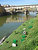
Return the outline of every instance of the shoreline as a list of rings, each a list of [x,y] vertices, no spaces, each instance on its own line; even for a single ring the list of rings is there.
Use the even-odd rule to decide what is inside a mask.
[[[7,50],[6,48],[8,48],[8,47],[5,47],[5,45],[7,46],[7,45],[10,46],[12,44],[12,42],[14,39],[17,39],[18,41],[20,41],[20,39],[23,39],[21,37],[23,34],[20,34],[23,29],[23,28],[27,28],[28,30],[26,30],[29,33],[29,32],[32,33],[32,34],[29,34],[27,35],[26,41],[24,41],[24,44],[26,44],[27,43],[28,44],[29,41],[28,40],[29,40],[29,37],[30,37],[30,40],[31,40],[32,37],[34,39],[32,36],[34,36],[35,37],[36,36],[37,37],[38,35],[36,36],[36,34],[34,32],[35,36],[34,35],[32,35],[33,33],[32,33],[33,29],[37,30],[35,28],[37,28],[35,25],[38,23],[37,21],[38,21],[38,17],[35,18],[33,18],[25,22],[15,30],[13,32],[8,38],[6,38],[6,40],[3,42],[3,46],[1,46],[1,50],[3,49],[2,47],[5,47],[4,49],[6,49]],[[22,43],[18,42],[19,43],[19,46],[18,47],[16,47],[16,49],[20,50],[20,46],[21,46],[21,48],[24,47],[24,45],[22,45]],[[28,29],[28,26],[31,25],[35,26],[35,28],[34,27],[32,29]],[[12,47],[13,48],[7,49],[10,50],[11,49],[11,50],[14,49],[15,50],[15,48]],[[6,45],[6,41],[9,41],[9,43]],[[14,33],[17,32],[18,34]],[[32,35],[31,37],[29,35]],[[26,49],[29,48],[27,47]],[[37,23],[35,23],[36,21]],[[17,38],[17,37],[19,37]],[[25,43],[25,42],[27,42]],[[18,48],[19,47],[19,49]],[[38,15],[37,15],[38,16]],[[34,22],[34,23],[33,22]],[[34,23],[35,23],[35,24]],[[35,32],[35,31],[34,31]],[[18,39],[19,39],[19,40]],[[30,41],[31,42],[31,41]],[[21,46],[22,45],[22,46]],[[29,45],[28,45],[29,46]],[[22,50],[22,49],[21,50]]]

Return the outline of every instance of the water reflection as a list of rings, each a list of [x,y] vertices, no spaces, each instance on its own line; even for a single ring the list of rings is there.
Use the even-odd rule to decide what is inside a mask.
[[[24,22],[26,18],[25,16],[21,17],[22,16],[17,17],[19,16],[15,17],[11,16],[10,17],[6,19],[6,23],[13,22]]]
[[[31,15],[26,16],[25,14],[15,14],[17,15],[6,16],[0,17],[0,38],[1,40],[4,36],[8,36],[9,35],[17,28],[24,22],[32,17]],[[35,17],[34,15],[33,17]]]
[[[36,17],[37,13],[36,15],[37,12],[29,12],[29,15],[33,17],[33,18]]]
[[[4,17],[0,17],[0,27],[3,26],[4,23],[6,23],[7,16],[6,18]]]

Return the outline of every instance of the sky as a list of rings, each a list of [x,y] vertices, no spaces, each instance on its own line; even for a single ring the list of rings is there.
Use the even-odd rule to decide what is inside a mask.
[[[34,4],[38,4],[38,0],[0,0],[0,4],[3,5],[8,5],[6,4],[11,5],[27,5]]]

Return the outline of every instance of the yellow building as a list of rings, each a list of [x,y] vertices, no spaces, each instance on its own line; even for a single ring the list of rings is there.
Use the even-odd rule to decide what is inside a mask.
[[[3,6],[0,6],[0,14],[3,13],[5,13],[5,10]]]

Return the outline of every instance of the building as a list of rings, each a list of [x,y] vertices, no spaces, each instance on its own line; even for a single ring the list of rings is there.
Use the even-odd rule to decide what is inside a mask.
[[[3,6],[0,5],[0,15],[2,15],[6,12]]]

